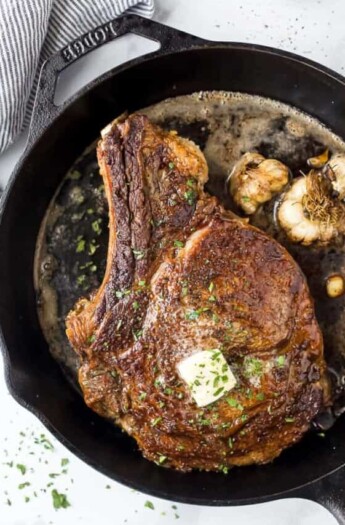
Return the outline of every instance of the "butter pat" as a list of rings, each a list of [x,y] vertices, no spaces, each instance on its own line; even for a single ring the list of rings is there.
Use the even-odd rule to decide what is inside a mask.
[[[212,403],[234,388],[236,384],[236,380],[232,372],[221,351],[217,349],[205,350],[197,352],[179,362],[176,367],[181,377],[187,384],[194,400],[199,407],[203,407]]]

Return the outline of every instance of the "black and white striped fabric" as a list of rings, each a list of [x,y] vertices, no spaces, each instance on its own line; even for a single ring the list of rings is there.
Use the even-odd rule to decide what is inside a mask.
[[[6,149],[14,140],[21,130],[28,124],[32,108],[39,71],[43,61],[63,47],[68,43],[89,30],[114,18],[127,11],[149,17],[153,15],[154,9],[154,0],[0,0],[0,153]]]

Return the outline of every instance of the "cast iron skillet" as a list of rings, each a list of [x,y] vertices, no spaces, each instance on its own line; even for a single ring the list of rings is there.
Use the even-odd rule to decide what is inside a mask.
[[[43,67],[26,151],[16,168],[1,203],[0,242],[0,321],[7,383],[16,400],[35,414],[61,442],[84,461],[119,482],[150,494],[187,503],[215,505],[230,505],[256,503],[283,497],[306,497],[322,503],[336,515],[345,524],[345,418],[340,418],[323,440],[311,433],[270,465],[235,469],[228,475],[196,472],[184,474],[161,468],[143,459],[130,438],[88,409],[79,395],[68,383],[59,367],[50,355],[38,322],[33,281],[33,261],[36,239],[42,218],[57,186],[75,159],[98,135],[100,130],[110,119],[126,110],[133,111],[172,96],[186,94],[201,90],[219,90],[240,91],[274,98],[295,106],[316,117],[345,139],[345,80],[336,73],[298,56],[265,47],[233,43],[209,42],[142,18],[131,15],[113,21],[83,36],[52,57]],[[93,48],[129,32],[145,36],[161,43],[159,50],[114,69],[92,82],[59,108],[53,102],[55,86],[59,72]]]

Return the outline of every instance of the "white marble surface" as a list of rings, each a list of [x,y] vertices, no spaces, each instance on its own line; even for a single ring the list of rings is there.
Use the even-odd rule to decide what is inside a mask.
[[[2,417],[0,432],[0,525],[73,525],[79,523],[87,525],[119,525],[123,523],[138,525],[146,521],[155,524],[170,525],[174,523],[193,525],[236,523],[240,522],[244,525],[331,525],[337,522],[325,509],[314,503],[296,499],[246,507],[228,508],[201,507],[177,504],[175,509],[174,504],[140,494],[109,480],[81,462],[56,441],[32,415],[18,405],[10,396],[2,379],[0,385],[0,401]],[[289,50],[320,62],[341,73],[345,72],[345,34],[344,30],[345,6],[343,0],[263,0],[259,2],[252,0],[157,0],[155,19],[182,30],[213,40],[253,42]],[[151,50],[153,43],[132,37],[107,46],[64,75],[59,84],[59,100],[74,92],[91,78],[129,58]],[[5,184],[25,145],[26,133],[0,159],[0,184]],[[60,492],[66,494],[71,506],[65,509],[53,510],[51,491],[54,487]],[[53,445],[53,451],[36,442],[43,433]],[[69,464],[61,468],[61,458],[69,458]],[[25,465],[27,471],[23,475],[16,464]],[[144,506],[147,499],[153,503],[154,510]],[[19,484],[26,482],[31,484],[20,489]],[[4,377],[0,361],[0,378]],[[61,474],[53,478],[48,475],[53,473]],[[62,468],[67,468],[67,473],[62,473]],[[54,486],[46,487],[52,481]],[[31,499],[25,503],[25,496]]]

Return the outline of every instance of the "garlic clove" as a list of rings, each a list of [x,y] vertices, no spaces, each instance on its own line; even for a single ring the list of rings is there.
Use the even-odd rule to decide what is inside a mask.
[[[345,290],[345,284],[344,279],[340,274],[336,274],[328,277],[326,281],[326,287],[327,295],[332,298],[335,298],[340,296],[344,294]]]
[[[324,152],[317,156],[307,159],[307,163],[309,167],[314,168],[321,168],[327,163],[329,156],[329,152],[327,148]]]

